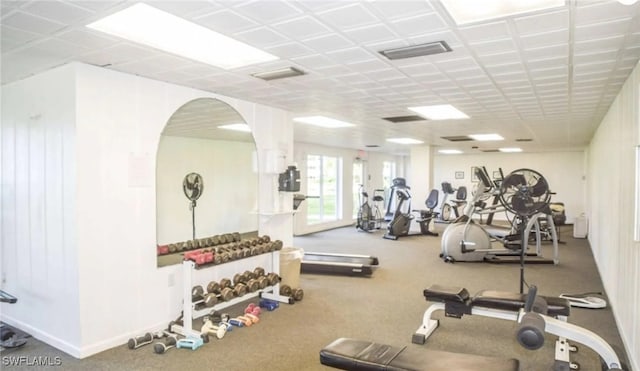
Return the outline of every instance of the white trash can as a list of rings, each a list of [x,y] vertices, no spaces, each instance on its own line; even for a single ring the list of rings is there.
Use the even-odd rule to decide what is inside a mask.
[[[286,284],[292,288],[300,288],[300,279],[301,263],[304,253],[303,248],[285,247],[280,252],[280,269],[281,283],[282,285]]]
[[[576,218],[574,222],[573,229],[573,237],[576,238],[586,238],[588,234],[588,220],[584,214],[582,214]]]

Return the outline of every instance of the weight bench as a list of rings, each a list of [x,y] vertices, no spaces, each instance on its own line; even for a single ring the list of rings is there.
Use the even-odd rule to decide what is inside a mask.
[[[484,371],[488,370],[495,371],[516,371],[520,369],[518,359],[506,359],[441,351],[400,347],[353,339],[339,338],[320,351],[320,361],[324,365],[344,370],[361,370],[365,371],[382,370],[399,371],[404,370],[427,371]]]
[[[446,317],[461,318],[465,315],[475,315],[513,321],[518,321],[519,311],[523,309],[527,298],[527,294],[488,290],[481,290],[473,298],[465,288],[433,285],[423,291],[426,300],[434,303],[425,311],[421,325],[412,337],[412,342],[416,344],[424,344],[426,340],[438,327],[439,321],[431,318],[434,312],[444,310]],[[566,322],[569,315],[571,306],[568,300],[556,297],[539,296],[547,303],[546,308],[535,308],[539,311],[543,310],[545,315]],[[571,369],[570,352],[577,351],[576,347],[570,345],[565,337],[560,336],[556,342],[555,357],[555,370]]]

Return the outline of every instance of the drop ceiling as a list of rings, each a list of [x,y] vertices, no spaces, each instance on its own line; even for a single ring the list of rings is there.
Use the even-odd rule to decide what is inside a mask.
[[[385,142],[389,137],[413,137],[437,148],[460,149],[469,154],[489,148],[518,146],[529,152],[577,150],[585,148],[606,111],[640,58],[640,2],[628,7],[615,1],[571,0],[555,9],[458,26],[439,1],[262,1],[147,1],[151,5],[279,56],[279,60],[226,71],[89,30],[85,25],[135,3],[127,1],[1,1],[2,84],[15,81],[74,60],[281,108],[300,116],[322,115],[357,124],[351,128],[325,129],[295,123],[295,141],[395,153],[408,153],[409,147]],[[450,103],[471,117],[467,120],[391,122],[383,118],[413,115],[407,107]],[[389,61],[379,51],[441,40],[453,49],[449,53]],[[265,82],[252,74],[290,67],[305,71],[306,75]],[[441,138],[498,132],[506,139],[500,143],[454,142]]]

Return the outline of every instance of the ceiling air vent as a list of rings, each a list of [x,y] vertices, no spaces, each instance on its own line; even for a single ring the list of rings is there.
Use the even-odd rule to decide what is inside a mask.
[[[408,116],[404,116],[386,117],[382,119],[395,123],[407,122],[418,121],[423,121],[428,119],[418,115],[406,115]]]
[[[481,149],[482,152],[501,152],[497,149]]]
[[[369,145],[365,145],[365,147],[370,148],[377,148],[381,146],[375,144],[371,144]]]
[[[452,50],[445,41],[434,42],[391,49],[380,51],[381,54],[391,60],[409,58],[413,57],[424,56],[448,52],[452,51]]]
[[[467,136],[447,136],[443,137],[440,137],[443,139],[454,142],[470,141],[474,140],[473,139]]]
[[[515,142],[530,142],[534,140],[530,138],[520,138],[515,140],[517,141]]]
[[[306,73],[301,70],[294,67],[288,67],[282,69],[264,72],[255,73],[251,75],[253,76],[267,81],[272,80],[285,78],[303,75]]]

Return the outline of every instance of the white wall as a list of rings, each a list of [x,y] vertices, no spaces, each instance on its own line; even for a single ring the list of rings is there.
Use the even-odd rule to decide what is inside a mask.
[[[181,266],[156,268],[156,195],[155,182],[156,154],[161,132],[171,115],[181,106],[192,99],[204,97],[218,98],[234,107],[253,130],[260,164],[264,164],[264,154],[275,150],[284,157],[293,158],[291,115],[281,110],[87,65],[75,63],[3,88],[3,102],[14,102],[10,106],[25,107],[21,116],[28,118],[35,110],[44,118],[51,117],[61,121],[59,139],[46,146],[40,136],[27,133],[30,123],[25,119],[13,123],[6,132],[3,105],[3,231],[3,266],[18,265],[24,269],[6,271],[8,290],[25,301],[28,311],[21,307],[2,313],[3,320],[24,325],[29,332],[74,356],[81,358],[124,343],[130,337],[146,331],[162,328],[179,314],[182,293]],[[72,183],[47,184],[41,174],[43,166],[36,162],[26,165],[27,148],[42,148],[40,158],[60,158],[65,175],[69,164]],[[259,231],[290,244],[292,239],[292,214],[260,217]],[[274,187],[273,176],[260,167],[260,210],[272,211],[280,197]],[[63,237],[62,248],[38,246],[37,254],[25,248],[6,248],[30,234],[39,237],[29,244],[35,246],[48,239]],[[47,214],[35,207],[40,202],[53,202],[51,219],[55,221],[44,230],[40,222]],[[9,167],[24,167],[26,172],[34,174],[31,188],[40,189],[27,195],[21,189],[27,185],[24,177]],[[50,192],[66,195],[75,193],[75,198],[45,200],[44,194]],[[40,287],[48,288],[54,283],[61,285],[50,293]],[[75,131],[69,129],[75,111]],[[50,263],[56,269],[37,270]]]
[[[640,169],[635,162],[635,147],[640,145],[640,68],[637,65],[603,120],[590,144],[588,152],[588,195],[589,241],[623,340],[630,358],[632,369],[640,370],[640,288],[640,242],[633,239],[635,225],[640,222],[634,218],[634,198],[640,197],[636,192],[635,179]]]
[[[192,238],[192,217],[189,200],[184,195],[182,185],[184,176],[191,172],[196,172],[203,176],[204,190],[195,209],[196,239],[223,233],[257,231],[258,227],[257,203],[258,199],[258,173],[253,171],[256,149],[253,142],[227,141],[170,136],[162,135],[157,156],[157,224],[158,244],[165,244],[184,241]]]
[[[19,298],[16,304],[2,304],[1,320],[32,333],[38,333],[42,339],[69,353],[73,352],[81,337],[78,319],[80,315],[79,299],[78,252],[76,218],[76,151],[74,102],[75,98],[74,68],[68,66],[2,87],[2,118],[0,126],[1,150],[0,232],[2,289]]]
[[[516,169],[527,168],[534,170],[542,174],[549,184],[551,191],[558,193],[552,197],[552,202],[564,202],[568,223],[572,223],[575,218],[586,211],[585,204],[585,185],[584,152],[554,152],[552,153],[492,153],[452,155],[435,154],[434,158],[433,183],[432,187],[441,191],[441,185],[442,181],[448,181],[456,188],[460,186],[466,186],[468,192],[467,199],[471,199],[471,193],[476,183],[472,182],[470,175],[472,166],[485,166],[490,176],[501,167],[505,176]],[[456,171],[464,171],[464,180],[455,179]],[[496,214],[496,218],[502,217]]]

